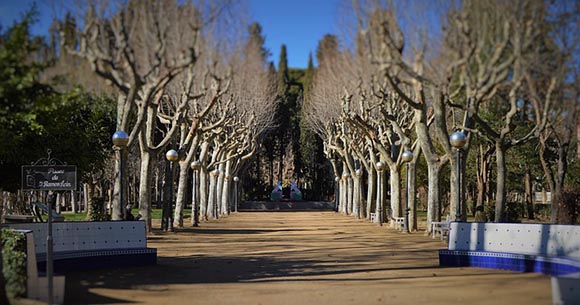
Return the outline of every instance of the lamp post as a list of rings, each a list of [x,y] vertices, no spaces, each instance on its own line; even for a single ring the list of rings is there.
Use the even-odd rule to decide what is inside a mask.
[[[234,188],[235,198],[234,196],[235,203],[234,212],[238,213],[238,187],[239,177],[235,176],[233,179],[234,183]]]
[[[413,159],[413,153],[410,151],[404,151],[402,155],[402,159],[406,164],[406,188],[407,192],[405,206],[404,228],[404,232],[406,233],[410,233],[409,224],[409,214],[410,210],[409,203],[409,198],[412,194],[410,192],[410,185],[411,181],[410,176],[410,163]]]
[[[458,131],[453,133],[450,137],[450,144],[457,149],[457,183],[456,206],[456,214],[455,221],[461,221],[462,217],[462,178],[461,171],[462,165],[461,167],[462,157],[462,147],[466,144],[467,140],[466,135],[462,132]]]
[[[169,167],[168,176],[166,180],[169,184],[168,191],[169,189],[168,199],[169,199],[167,203],[165,203],[162,213],[163,214],[162,227],[162,231],[173,231],[172,207],[173,203],[173,162],[177,161],[179,156],[177,151],[172,149],[166,152],[166,158],[169,162]]]
[[[378,213],[378,217],[377,218],[380,226],[382,226],[383,222],[383,205],[384,197],[383,199],[384,194],[383,175],[383,171],[385,167],[384,163],[380,161],[376,163],[376,167],[378,172],[378,187],[379,201],[377,204]]]
[[[129,141],[129,137],[125,131],[119,130],[112,135],[112,140],[119,164],[118,171],[118,179],[115,180],[115,187],[118,191],[118,200],[114,202],[118,205],[113,206],[112,216],[112,220],[123,220],[124,198],[124,162],[124,151]]]
[[[199,226],[198,195],[199,190],[198,190],[197,186],[199,178],[199,171],[201,168],[201,162],[197,160],[192,162],[190,166],[193,171],[192,184],[192,226],[196,227]]]

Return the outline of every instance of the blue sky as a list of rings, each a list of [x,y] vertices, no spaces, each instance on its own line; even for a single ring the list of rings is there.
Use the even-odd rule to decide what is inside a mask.
[[[266,38],[266,46],[271,52],[270,60],[277,64],[281,45],[285,43],[287,47],[289,67],[305,68],[307,64],[309,51],[314,55],[318,41],[327,33],[337,33],[337,8],[341,0],[247,0],[249,5],[250,17],[261,24]],[[33,0],[0,0],[0,22],[4,29],[18,18],[23,11],[30,6]],[[36,2],[41,13],[41,21],[33,28],[34,34],[45,34],[52,18],[52,3],[62,2],[51,0],[37,0]]]

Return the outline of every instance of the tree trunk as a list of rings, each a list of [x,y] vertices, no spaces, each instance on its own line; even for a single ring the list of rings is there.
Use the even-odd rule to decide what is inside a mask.
[[[416,157],[415,160],[409,163],[408,170],[407,174],[410,179],[408,184],[409,188],[407,192],[408,196],[408,201],[409,215],[409,230],[412,232],[418,230],[417,217],[417,208],[416,195],[415,197],[416,191]]]
[[[230,190],[231,182],[233,178],[230,172],[231,162],[227,161],[224,167],[225,174],[224,179],[222,183],[222,188],[221,193],[219,193],[221,196],[221,200],[222,208],[221,206],[222,215],[228,215],[230,212],[230,204],[231,192]]]
[[[376,207],[376,204],[373,204],[376,191],[376,173],[372,167],[368,169],[368,179],[367,192],[367,196],[366,203],[367,201],[366,210],[366,218],[370,220],[370,215],[373,211],[373,207]]]
[[[188,181],[190,165],[187,159],[183,160],[179,160],[179,165],[178,187],[177,191],[175,207],[174,215],[174,219],[173,227],[183,227],[183,214],[187,192],[189,185]]]
[[[210,178],[209,185],[208,210],[208,216],[211,218],[216,218],[218,217],[217,212],[217,199],[216,201],[217,193],[217,182],[219,174],[218,174],[213,171],[211,171],[209,177]]]
[[[343,214],[347,215],[347,193],[348,195],[347,186],[347,180],[343,175],[340,181],[340,206],[340,210]]]
[[[151,224],[151,174],[152,170],[151,169],[152,164],[151,160],[155,158],[147,149],[143,149],[141,153],[140,185],[139,186],[139,214],[141,215],[141,219],[146,222],[146,228],[147,232],[151,232],[152,227]]]
[[[349,175],[347,179],[347,215],[352,215],[353,211],[353,205],[354,193],[353,195],[354,188],[352,175]]]
[[[441,220],[439,178],[441,166],[440,165],[440,158],[437,154],[433,144],[432,139],[429,134],[429,130],[427,124],[427,111],[426,106],[419,109],[415,109],[414,114],[415,129],[419,143],[427,164],[428,172],[428,183],[427,206],[427,233],[431,233],[431,222]]]
[[[532,200],[533,192],[532,188],[532,184],[531,171],[529,165],[525,164],[525,196],[524,201],[527,208],[527,211],[528,219],[532,220],[535,219],[534,212],[534,208]]]
[[[225,166],[223,163],[219,165],[219,174],[216,187],[216,198],[215,196],[216,204],[217,216],[224,214],[225,214],[225,211],[223,211],[222,200],[222,195],[225,178],[226,174],[225,170]]]
[[[384,192],[384,183],[383,179],[384,175],[384,171],[377,171],[376,177],[377,179],[377,190],[376,194],[375,215],[375,223],[380,224],[382,220],[383,219],[381,214],[384,214],[384,210],[382,204],[383,204],[383,200],[382,195]]]
[[[494,222],[501,223],[505,221],[504,215],[505,201],[506,170],[505,155],[505,148],[500,142],[496,142],[496,171],[497,175],[496,182],[496,191],[495,214],[495,218]]]
[[[353,213],[356,219],[360,219],[361,217],[361,191],[360,193],[361,187],[361,177],[357,177],[355,172],[355,174],[352,179],[353,189]]]
[[[120,196],[119,198],[122,183],[121,178],[121,171],[122,167],[121,162],[121,158],[122,150],[116,149],[115,152],[114,186],[113,188],[112,205],[111,220],[122,220],[123,218],[121,212],[120,214],[121,209]]]
[[[94,200],[93,200],[95,191],[95,187],[97,185],[91,182],[92,183],[85,183],[84,185],[85,193],[85,197],[87,201],[87,207],[88,205],[87,214],[85,220],[90,222],[93,212],[94,204]]]
[[[449,213],[451,216],[452,221],[462,221],[462,215],[465,214],[462,208],[458,217],[457,213],[457,206],[460,199],[461,193],[459,188],[458,190],[459,175],[460,171],[457,170],[458,162],[458,158],[459,152],[455,149],[453,149],[453,153],[450,159],[450,196]]]
[[[440,191],[439,180],[440,169],[439,165],[435,162],[427,162],[428,172],[428,183],[427,208],[427,232],[431,234],[431,222],[436,222],[441,221]]]
[[[390,217],[401,217],[401,178],[398,165],[394,165],[391,167],[389,167],[390,173],[390,205],[391,213]],[[395,223],[391,221],[391,227],[394,227]]]
[[[480,146],[479,150],[477,166],[477,193],[475,213],[475,222],[487,222],[487,217],[485,213],[484,208],[486,202],[488,198],[489,174],[490,176],[489,165],[489,156],[491,156],[491,150],[484,151],[482,146]]]
[[[208,189],[208,173],[206,167],[201,167],[199,174],[198,188],[199,194],[200,214],[203,220],[208,220],[209,214],[209,207],[208,196],[209,198]]]
[[[556,213],[556,217],[550,217],[555,218],[555,222],[551,223],[568,224],[573,224],[574,212],[569,210],[576,204],[574,198],[564,198],[564,183],[568,165],[567,160],[568,144],[565,142],[560,145],[558,152],[557,170],[555,180],[555,187],[552,191],[552,206],[554,206],[554,201],[557,208]],[[553,209],[551,213],[554,213]]]

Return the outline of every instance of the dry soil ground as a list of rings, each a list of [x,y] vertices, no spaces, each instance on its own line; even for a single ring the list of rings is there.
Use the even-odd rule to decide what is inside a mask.
[[[102,270],[67,274],[66,304],[237,304],[277,304],[321,305],[330,304],[515,304],[551,304],[550,277],[537,274],[524,274],[476,268],[438,268],[437,250],[446,246],[443,242],[417,233],[405,235],[387,227],[382,227],[330,212],[308,212],[240,213],[215,221],[204,223],[198,228],[183,228],[174,233],[155,232],[148,238],[149,246],[158,248],[158,265],[145,267]]]

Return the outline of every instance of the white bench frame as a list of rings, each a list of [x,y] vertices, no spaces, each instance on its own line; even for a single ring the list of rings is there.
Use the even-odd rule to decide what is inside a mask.
[[[431,226],[432,236],[433,240],[436,236],[438,232],[441,240],[444,240],[445,237],[448,237],[450,228],[451,218],[450,220],[450,215],[447,215],[445,221],[439,222],[431,222]]]

